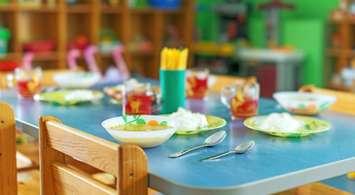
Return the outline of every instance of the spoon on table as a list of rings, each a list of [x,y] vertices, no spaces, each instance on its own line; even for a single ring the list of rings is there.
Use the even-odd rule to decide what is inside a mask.
[[[216,145],[220,143],[224,140],[226,136],[226,132],[224,131],[219,131],[211,135],[205,139],[203,144],[191,147],[181,151],[174,153],[170,155],[169,154],[169,158],[176,158],[181,156],[192,151],[202,148],[207,147],[211,147]]]
[[[202,159],[200,160],[202,161],[211,160],[215,160],[228,155],[233,154],[243,154],[249,151],[255,146],[255,142],[253,141],[248,141],[250,142],[245,142],[238,145],[232,150],[222,153],[212,156]]]

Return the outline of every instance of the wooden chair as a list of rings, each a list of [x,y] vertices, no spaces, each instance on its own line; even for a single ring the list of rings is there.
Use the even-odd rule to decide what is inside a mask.
[[[221,75],[212,75],[212,77],[210,78],[214,79],[213,85],[209,86],[209,91],[214,92],[215,92],[219,93],[222,89],[223,87],[236,83],[244,83],[246,80],[246,78],[233,76]]]
[[[118,145],[85,133],[64,125],[57,118],[45,116],[40,118],[40,134],[39,138],[40,150],[41,191],[41,195],[64,194],[62,195],[77,194],[98,195],[102,194],[139,195],[147,195],[148,189],[147,158],[141,148],[133,145]],[[116,186],[108,186],[101,183],[91,177],[91,174],[102,171],[113,175],[116,179]]]
[[[17,195],[17,179],[16,158],[16,147],[15,132],[16,134],[15,127],[15,121],[13,112],[9,105],[4,103],[0,102],[0,111],[1,109],[0,116],[0,194],[5,195]]]

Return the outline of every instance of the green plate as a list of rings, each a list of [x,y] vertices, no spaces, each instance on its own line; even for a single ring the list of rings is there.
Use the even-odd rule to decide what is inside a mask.
[[[227,123],[225,119],[216,116],[208,115],[205,117],[207,118],[208,126],[206,127],[193,130],[176,131],[176,134],[181,135],[188,135],[197,134],[203,132],[212,130],[224,127]]]
[[[267,116],[255,116],[257,117],[252,117],[247,119],[244,121],[244,125],[250,129],[264,133],[275,136],[282,137],[302,137],[307,136],[313,134],[324,132],[329,130],[331,127],[330,123],[326,122],[326,121],[311,117],[298,116],[294,116],[297,120],[302,121],[305,125],[296,131],[294,132],[289,132],[278,129],[264,129],[260,128],[260,124],[264,121]]]
[[[102,93],[98,91],[88,90],[57,90],[59,91],[47,92],[42,93],[35,97],[35,99],[42,101],[51,103],[55,104],[64,105],[68,106],[73,105],[90,102],[99,100],[103,97]]]

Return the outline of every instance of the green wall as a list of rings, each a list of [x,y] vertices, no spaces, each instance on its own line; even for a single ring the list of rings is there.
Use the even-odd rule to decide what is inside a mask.
[[[281,11],[281,24],[280,28],[281,44],[290,45],[298,49],[303,51],[306,57],[302,68],[303,72],[301,76],[301,84],[314,84],[318,86],[324,86],[323,70],[325,63],[325,54],[326,40],[327,20],[332,10],[336,9],[339,5],[339,0],[283,0],[295,5],[296,9],[291,11]],[[212,6],[223,1],[224,0],[198,0],[198,12],[197,17],[198,27],[200,30],[199,34],[202,41],[214,41],[218,40],[218,21],[217,17],[213,12]],[[248,33],[251,44],[255,47],[265,47],[266,45],[265,36],[264,13],[257,9],[257,4],[265,2],[270,0],[243,0],[252,4],[252,11],[248,19]]]

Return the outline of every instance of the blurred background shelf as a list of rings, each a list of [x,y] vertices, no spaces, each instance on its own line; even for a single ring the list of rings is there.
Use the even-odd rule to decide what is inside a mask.
[[[124,53],[124,57],[130,69],[134,72],[150,77],[157,78],[157,74],[159,67],[159,53],[162,46],[166,43],[168,35],[164,25],[171,22],[179,32],[179,43],[173,46],[190,48],[192,44],[193,28],[194,0],[182,0],[181,6],[177,9],[159,9],[148,6],[132,6],[129,0],[122,0],[115,4],[110,4],[101,0],[85,0],[72,4],[65,0],[47,1],[43,3],[33,5],[23,4],[16,0],[9,0],[9,3],[0,5],[0,19],[2,26],[6,27],[11,33],[9,43],[8,54],[0,58],[0,60],[8,59],[15,60],[20,64],[24,53],[24,44],[35,41],[50,41],[54,44],[55,48],[44,54],[35,54],[34,59],[35,65],[40,65],[43,69],[50,68],[58,68],[63,69],[67,67],[67,60],[66,58],[68,50],[75,41],[85,41],[89,44],[100,46],[107,33],[118,43],[120,43],[125,47],[129,47]],[[106,54],[97,56],[99,64],[103,71],[112,63],[111,54]],[[85,64],[84,60],[79,60],[82,66]],[[141,18],[146,19],[143,23]]]

